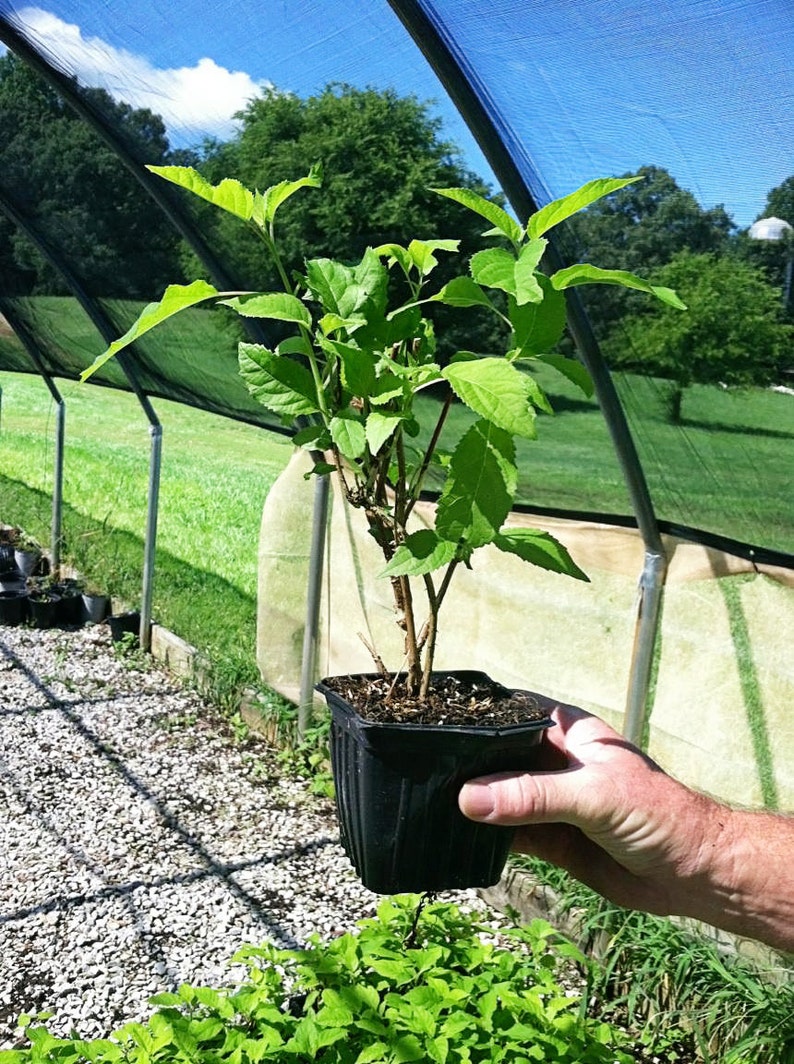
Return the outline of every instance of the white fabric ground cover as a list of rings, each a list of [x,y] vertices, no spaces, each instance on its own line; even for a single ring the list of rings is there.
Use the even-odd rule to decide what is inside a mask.
[[[72,631],[0,627],[0,996],[0,1048],[14,1047],[16,1020],[22,1012],[50,1011],[52,1033],[104,1037],[124,1021],[149,1015],[148,997],[186,982],[215,985],[236,979],[228,960],[241,943],[271,940],[288,947],[303,943],[313,931],[326,938],[350,930],[358,919],[373,914],[378,898],[361,887],[341,849],[330,802],[310,794],[306,782],[284,778],[273,751],[256,736],[240,744],[214,711],[154,664],[136,668],[114,650],[105,625]],[[473,891],[455,899],[478,905]]]

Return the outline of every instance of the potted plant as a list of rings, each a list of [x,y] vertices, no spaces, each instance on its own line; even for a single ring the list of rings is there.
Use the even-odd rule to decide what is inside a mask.
[[[82,604],[83,610],[82,617],[87,623],[98,624],[105,620],[110,610],[110,597],[96,586],[88,583],[82,592]]]
[[[28,605],[29,617],[32,627],[42,629],[51,628],[57,625],[61,620],[62,596],[55,582],[50,577],[38,578],[33,577],[28,579]]]
[[[511,831],[467,822],[457,809],[457,791],[465,778],[483,772],[530,766],[548,720],[531,698],[508,691],[476,672],[438,675],[433,668],[440,612],[456,570],[470,566],[475,551],[488,546],[573,578],[587,579],[562,545],[546,532],[506,527],[518,482],[514,439],[536,436],[536,410],[551,412],[548,400],[528,369],[539,363],[550,365],[589,392],[587,376],[579,362],[553,353],[566,328],[566,289],[588,282],[618,284],[641,290],[682,309],[676,294],[628,273],[580,263],[546,276],[540,269],[550,229],[583,208],[638,178],[597,180],[537,211],[523,227],[498,205],[462,188],[435,190],[483,217],[498,245],[477,252],[445,285],[433,283],[440,256],[457,255],[458,241],[444,237],[369,248],[356,264],[316,258],[291,279],[281,257],[274,221],[281,205],[296,192],[322,184],[318,167],[303,178],[254,193],[231,179],[212,186],[190,167],[150,167],[157,174],[240,218],[262,238],[282,281],[281,291],[223,293],[204,281],[169,286],[161,300],[146,307],[135,324],[84,372],[84,379],[123,347],[183,309],[212,300],[244,316],[271,320],[290,333],[273,347],[244,342],[239,345],[239,369],[252,395],[296,430],[295,442],[315,454],[314,474],[336,474],[349,505],[360,509],[383,556],[383,576],[391,582],[396,619],[404,638],[404,662],[389,669],[374,646],[372,674],[329,678],[320,685],[332,708],[332,757],[343,843],[367,886],[382,892],[482,885],[496,882],[510,846]],[[459,351],[444,364],[439,361],[430,309],[439,304],[455,309],[484,308],[501,322],[505,340],[500,354]],[[441,483],[434,528],[416,527],[412,514],[432,471]],[[421,437],[416,399],[429,387],[445,390],[432,430]],[[451,446],[441,437],[453,401],[468,407],[471,422]]]
[[[29,577],[35,572],[42,554],[42,549],[39,543],[31,536],[20,529],[14,542],[14,558],[17,567],[25,578]]]

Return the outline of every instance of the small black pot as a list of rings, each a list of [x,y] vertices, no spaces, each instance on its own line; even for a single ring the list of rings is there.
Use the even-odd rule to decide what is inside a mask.
[[[124,613],[113,615],[107,617],[107,623],[110,629],[112,641],[121,641],[126,635],[131,634],[139,638],[141,617],[139,611],[130,611]]]
[[[53,592],[39,592],[31,591],[28,596],[28,606],[30,621],[33,628],[46,629],[51,628],[60,623],[61,596]]]
[[[321,682],[317,686],[331,708],[331,758],[342,844],[364,885],[376,893],[424,892],[489,886],[498,882],[516,829],[475,823],[464,817],[458,807],[458,794],[464,781],[487,773],[534,768],[544,730],[553,723],[548,717],[502,728],[373,723],[362,719],[347,700]],[[456,677],[491,683],[483,673],[457,672]]]
[[[6,589],[0,590],[0,624],[12,626],[24,623],[28,616],[28,592],[23,588],[17,589]]]

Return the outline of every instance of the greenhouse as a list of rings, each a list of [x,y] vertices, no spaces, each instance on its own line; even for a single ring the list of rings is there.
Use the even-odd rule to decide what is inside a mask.
[[[320,678],[377,671],[420,677],[426,657],[440,671],[479,669],[508,690],[528,690],[596,714],[688,786],[735,806],[787,813],[794,805],[794,509],[794,18],[784,0],[569,1],[377,0],[166,5],[58,0],[37,5],[0,1],[0,526],[35,536],[49,572],[78,572],[122,601],[142,651],[192,655],[254,706],[297,731],[302,751],[324,711],[314,688]],[[411,1027],[398,1059],[447,1059],[440,1040],[418,1057]],[[359,344],[372,334],[378,364],[363,370]],[[425,586],[431,608],[427,619],[407,601]],[[322,374],[329,406],[342,396],[336,416],[311,389]],[[29,624],[10,633],[13,660],[28,636]],[[342,828],[358,871],[357,825]],[[512,405],[517,380],[532,416]],[[286,947],[302,939],[303,926],[278,940]],[[476,450],[479,476],[462,468]]]

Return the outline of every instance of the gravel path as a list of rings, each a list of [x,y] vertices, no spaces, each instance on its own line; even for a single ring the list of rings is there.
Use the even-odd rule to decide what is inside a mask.
[[[122,1022],[149,1015],[148,997],[184,982],[216,984],[235,978],[229,959],[241,943],[269,939],[287,947],[304,942],[312,931],[329,938],[350,928],[357,919],[372,914],[378,899],[359,884],[339,845],[330,803],[311,795],[304,782],[283,779],[273,753],[256,737],[239,744],[219,716],[157,666],[137,668],[113,649],[105,625],[72,631],[0,627],[0,1049],[16,1045],[15,1022],[20,1012],[44,1009],[54,1014],[48,1025],[58,1035],[76,1029],[85,1037],[105,1036]],[[477,905],[474,891],[457,898]]]

